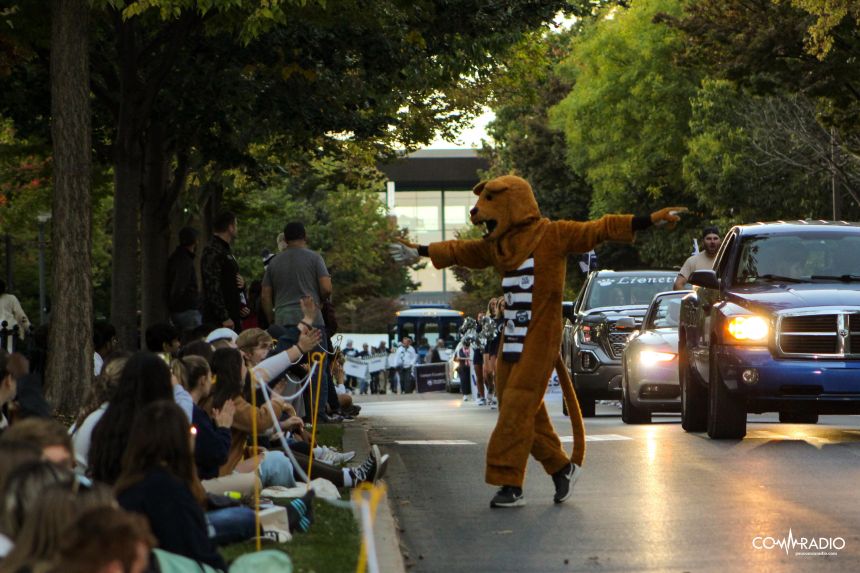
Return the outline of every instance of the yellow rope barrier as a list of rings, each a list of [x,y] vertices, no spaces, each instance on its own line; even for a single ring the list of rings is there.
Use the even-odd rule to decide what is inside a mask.
[[[310,489],[312,478],[311,478],[315,444],[315,438],[317,427],[321,389],[323,374],[323,366],[325,356],[323,352],[313,352],[309,359],[309,364],[316,362],[318,367],[317,376],[317,382],[315,390],[313,394],[314,402],[312,417],[312,424],[310,449],[307,473],[307,488]]]
[[[251,375],[251,390],[252,422],[252,450],[255,468],[259,475],[258,427],[257,426],[257,417],[258,415],[256,395],[256,380],[252,370]],[[255,523],[255,532],[256,552],[261,551],[261,538],[260,501],[260,479],[254,479],[254,501]]]

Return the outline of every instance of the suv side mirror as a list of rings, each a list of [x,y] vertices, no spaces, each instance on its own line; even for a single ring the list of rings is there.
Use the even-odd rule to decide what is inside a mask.
[[[617,330],[635,330],[636,326],[635,319],[631,317],[621,317],[616,321],[615,326]]]
[[[719,281],[714,270],[699,270],[692,273],[688,281],[691,285],[713,289],[719,289],[720,287]]]

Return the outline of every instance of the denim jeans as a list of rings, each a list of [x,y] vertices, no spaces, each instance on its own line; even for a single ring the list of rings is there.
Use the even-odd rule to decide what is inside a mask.
[[[199,310],[193,309],[188,310],[171,314],[171,320],[174,326],[182,332],[194,330],[202,324],[202,316]]]
[[[329,355],[325,353],[322,365],[323,371],[323,377],[320,391],[318,412],[322,419],[325,419],[326,404],[329,399],[329,386],[333,385],[331,380],[328,366],[330,359]],[[279,338],[277,350],[284,350],[297,343],[299,338],[299,330],[297,326],[293,325],[287,325],[285,334]],[[320,344],[316,350],[330,351],[328,336],[324,327],[318,327],[322,335]],[[311,382],[310,387],[315,393],[317,384],[316,374],[314,378]],[[316,401],[315,395],[313,400]]]
[[[292,462],[283,452],[271,450],[266,452],[259,466],[258,470],[261,482],[263,487],[277,486],[292,487],[296,486],[296,479],[294,473],[294,468]]]
[[[217,545],[224,545],[243,541],[254,538],[255,533],[255,514],[252,508],[242,506],[224,508],[207,512],[206,517],[209,523],[210,538]]]

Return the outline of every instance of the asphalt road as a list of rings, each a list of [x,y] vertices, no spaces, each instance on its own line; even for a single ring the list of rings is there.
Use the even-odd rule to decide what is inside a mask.
[[[622,424],[618,407],[598,405],[598,417],[587,420],[587,451],[584,471],[569,501],[560,505],[552,504],[553,484],[537,463],[530,461],[525,489],[526,507],[490,510],[489,501],[496,490],[482,481],[486,447],[497,413],[446,393],[398,396],[356,396],[371,427],[370,439],[391,456],[387,479],[409,571],[431,573],[613,571],[695,572],[706,571],[860,571],[860,416],[823,417],[818,425],[779,424],[775,415],[751,416],[746,439],[739,441],[710,441],[705,434],[685,434],[677,416],[657,416],[651,425],[631,426]],[[561,413],[560,395],[547,397],[558,435],[571,436],[569,421]],[[402,443],[404,441],[453,440],[458,442],[438,445]],[[823,549],[836,555],[802,555]]]

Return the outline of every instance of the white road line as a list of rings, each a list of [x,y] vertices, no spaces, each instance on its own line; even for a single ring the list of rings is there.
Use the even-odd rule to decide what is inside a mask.
[[[616,434],[595,434],[593,435],[586,435],[586,442],[593,441],[611,441],[632,440],[633,438],[627,436]],[[573,443],[573,436],[560,436],[560,441],[564,443]]]
[[[401,445],[478,445],[474,442],[465,440],[399,440],[394,443]]]

